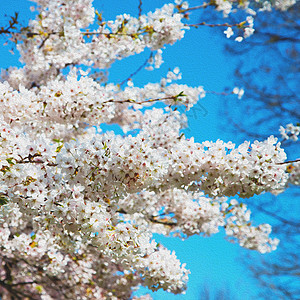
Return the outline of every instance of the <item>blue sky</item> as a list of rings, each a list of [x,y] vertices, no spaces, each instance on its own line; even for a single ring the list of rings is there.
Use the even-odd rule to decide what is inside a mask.
[[[220,233],[210,238],[195,236],[184,241],[178,239],[156,236],[155,238],[168,248],[174,250],[181,262],[187,264],[187,268],[191,270],[190,279],[186,295],[172,295],[165,292],[158,292],[153,294],[153,298],[159,300],[184,299],[189,300],[200,299],[199,294],[203,285],[207,285],[212,291],[224,288],[229,288],[236,299],[258,299],[255,296],[259,289],[256,282],[251,278],[250,273],[241,262],[240,258],[241,254],[245,254],[247,250],[241,248],[236,244],[231,244],[224,239],[224,233]],[[174,45],[166,47],[163,56],[165,62],[159,70],[150,72],[144,70],[133,78],[135,85],[140,86],[149,82],[156,82],[170,70],[178,66],[182,73],[183,78],[180,83],[196,86],[202,85],[206,90],[220,92],[226,87],[234,87],[232,75],[237,60],[223,54],[224,43],[226,39],[225,35],[219,33],[226,29],[201,27],[202,28],[187,30],[185,38]],[[237,141],[237,137],[230,135],[221,125],[224,118],[221,109],[226,98],[209,94],[200,101],[201,106],[197,106],[195,110],[188,113],[189,119],[189,128],[185,130],[187,136],[194,136],[196,141],[210,140],[214,141],[218,139]],[[128,13],[137,16],[138,0],[95,0],[94,5],[99,11],[103,11],[104,18],[109,19],[121,13]],[[113,83],[119,83],[135,70],[145,60],[149,52],[115,63],[111,68],[109,78]],[[20,14],[20,18],[23,22],[28,19],[30,15],[29,7],[33,4],[28,1],[22,0],[11,0],[1,2],[2,14],[12,15],[17,10]],[[17,54],[13,56],[8,52],[9,47],[1,47],[0,64],[2,68],[14,65],[19,65]],[[153,0],[143,0],[143,13],[152,10],[156,7],[160,7],[167,1]],[[236,105],[243,100],[236,99]],[[196,4],[199,2],[194,0],[191,4]],[[257,224],[263,220],[257,218]],[[259,259],[261,255],[257,254],[255,258]],[[194,19],[191,22],[200,20]]]

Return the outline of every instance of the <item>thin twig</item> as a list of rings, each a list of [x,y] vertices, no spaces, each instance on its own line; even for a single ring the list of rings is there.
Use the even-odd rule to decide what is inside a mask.
[[[280,163],[276,163],[280,165],[285,164],[299,162],[300,160],[300,159],[295,159],[297,160],[293,160]]]
[[[139,18],[142,14],[142,0],[139,0],[138,13]]]
[[[247,25],[243,25],[246,23],[244,22],[243,22],[235,24],[224,23],[220,24],[209,24],[205,22],[200,22],[202,23],[192,24],[184,24],[185,26],[194,27],[202,26],[215,27],[234,27],[243,28],[250,27]]]
[[[102,104],[111,103],[125,103],[140,104],[152,102],[155,102],[165,100],[173,100],[178,97],[177,94],[176,96],[162,97],[163,98],[150,99],[138,102],[132,99],[118,100],[110,99],[102,103]]]
[[[140,66],[139,67],[138,69],[131,74],[125,79],[120,83],[120,86],[124,85],[126,82],[138,73],[147,65],[149,60],[152,58],[153,54],[153,52],[151,52],[149,58],[146,59],[144,63]]]
[[[207,8],[207,7],[212,5],[209,3],[204,2],[203,4],[198,6],[192,7],[185,9],[179,9],[180,14],[181,13],[184,13],[189,11],[196,10],[203,8]]]

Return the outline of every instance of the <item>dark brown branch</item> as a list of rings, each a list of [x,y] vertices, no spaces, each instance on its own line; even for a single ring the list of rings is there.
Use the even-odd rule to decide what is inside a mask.
[[[111,103],[125,103],[140,104],[152,102],[154,102],[166,100],[175,100],[180,96],[178,95],[175,96],[165,97],[153,99],[144,100],[144,101],[137,102],[133,99],[118,100],[110,99],[102,103],[102,104]]]
[[[209,24],[205,22],[199,22],[201,23],[193,24],[185,24],[186,26],[198,28],[196,27],[200,26],[217,27],[230,27],[245,28],[249,27],[249,25],[245,25],[245,22],[238,23],[234,24],[225,23],[213,24]]]
[[[142,14],[142,0],[139,0],[138,13],[139,18]]]
[[[149,219],[151,222],[164,225],[169,226],[176,226],[177,224],[178,223],[170,219],[166,218],[164,219],[158,218],[155,216],[150,216]]]
[[[32,281],[28,282],[22,282],[11,284],[9,285],[12,286],[27,285],[33,284],[35,284],[39,283],[35,281]]]
[[[156,216],[148,216],[148,218],[152,223],[163,224],[161,225],[172,226],[176,226],[177,224],[177,222],[172,220],[168,218],[161,218],[166,215],[164,213]],[[117,210],[118,213],[127,214],[127,212],[123,209],[121,208]]]
[[[7,28],[1,27],[0,30],[0,34],[10,34],[11,32],[11,30],[16,29],[15,24],[16,26],[19,22],[18,21],[18,12],[15,12],[15,16],[12,16],[10,21],[9,22],[9,26],[8,24]]]
[[[45,162],[46,161],[38,160],[34,160],[34,158],[39,157],[43,156],[42,155],[38,153],[36,153],[32,155],[30,153],[27,157],[23,158],[20,155],[21,159],[20,160],[16,160],[17,165],[18,164],[35,163],[40,164],[44,164]],[[57,166],[57,164],[53,163],[47,163],[47,166]]]
[[[300,160],[300,159],[295,159],[297,160],[293,160],[280,163],[276,163],[279,165],[291,163],[299,162]]]

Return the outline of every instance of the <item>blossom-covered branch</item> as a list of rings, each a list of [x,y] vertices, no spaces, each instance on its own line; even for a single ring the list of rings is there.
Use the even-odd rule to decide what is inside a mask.
[[[130,299],[133,289],[143,285],[154,291],[161,289],[177,294],[185,291],[189,272],[171,251],[156,242],[151,235],[157,233],[185,238],[196,234],[209,236],[218,232],[223,227],[229,239],[237,242],[243,247],[265,253],[276,249],[279,240],[270,238],[271,227],[265,223],[254,227],[248,208],[236,199],[249,198],[256,194],[279,191],[286,188],[291,177],[285,164],[286,156],[277,139],[272,136],[264,141],[245,142],[238,146],[221,140],[197,142],[186,138],[181,130],[186,126],[187,117],[177,109],[180,104],[188,111],[207,94],[202,86],[192,87],[172,82],[182,77],[177,67],[157,83],[148,83],[142,87],[135,86],[133,80],[126,80],[127,86],[96,82],[85,68],[106,69],[115,61],[141,52],[148,48],[155,52],[147,62],[148,68],[158,68],[162,62],[162,48],[182,39],[189,26],[182,22],[189,10],[187,3],[179,1],[143,15],[140,0],[137,18],[124,14],[116,17],[115,21],[104,21],[99,13],[95,12],[91,0],[36,0],[38,14],[21,33],[13,33],[24,67],[9,69],[3,73],[0,85],[0,215],[0,292],[17,298],[56,299]],[[118,124],[124,132],[123,136],[110,132],[103,133],[100,124]],[[236,6],[235,0],[210,3],[220,12]],[[87,29],[94,21],[96,15],[99,27],[94,30]],[[242,97],[244,89],[235,88],[232,93]],[[246,27],[252,29],[253,19],[248,18]],[[65,69],[68,65],[71,69],[68,75]]]

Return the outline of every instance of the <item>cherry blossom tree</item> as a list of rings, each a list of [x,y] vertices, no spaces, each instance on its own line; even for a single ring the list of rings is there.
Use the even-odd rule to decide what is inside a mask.
[[[17,30],[17,15],[12,19],[9,25],[0,30],[16,43],[24,66],[20,68],[12,67],[2,72],[0,87],[0,174],[1,178],[0,195],[0,222],[1,296],[5,299],[130,299],[135,288],[143,285],[153,291],[162,289],[175,294],[185,292],[189,272],[172,251],[168,250],[153,239],[153,233],[157,233],[185,238],[195,234],[209,236],[216,233],[223,227],[229,239],[246,248],[264,253],[275,250],[279,240],[269,237],[272,226],[265,224],[255,226],[250,219],[250,210],[239,200],[266,192],[275,192],[286,188],[291,176],[286,170],[286,155],[275,137],[271,136],[262,141],[245,142],[240,145],[222,141],[198,143],[180,133],[186,122],[186,116],[176,108],[182,106],[189,111],[206,93],[202,86],[191,87],[174,83],[181,75],[177,67],[157,83],[149,83],[142,87],[135,87],[133,80],[128,80],[125,87],[102,81],[97,71],[107,69],[116,61],[151,49],[152,55],[147,62],[147,68],[159,68],[165,45],[171,45],[183,38],[186,30],[196,26],[225,26],[227,36],[238,29],[237,43],[248,37],[254,32],[253,9],[268,9],[270,5],[283,10],[292,5],[293,1],[264,2],[261,6],[233,1],[215,1],[190,8],[187,2],[176,1],[146,14],[139,10],[139,16],[119,15],[112,21],[107,21],[92,7],[92,0],[35,0],[36,17],[27,26]],[[245,20],[235,24],[188,24],[188,14],[194,10],[203,9],[209,6],[226,15],[238,8],[248,14]],[[110,132],[102,133],[99,124],[118,124],[123,130],[123,136]],[[234,88],[232,93],[242,97],[242,90]],[[151,299],[148,294],[138,299]]]

